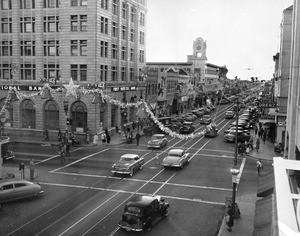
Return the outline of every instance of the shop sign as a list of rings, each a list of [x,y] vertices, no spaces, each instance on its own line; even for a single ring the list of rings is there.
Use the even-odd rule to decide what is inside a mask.
[[[133,91],[137,90],[137,86],[121,86],[119,87],[112,87],[111,90],[113,92],[118,92],[122,91],[120,92],[127,91]]]
[[[9,90],[13,89],[19,91],[41,91],[43,88],[43,86],[27,85],[1,85],[0,88],[0,90]],[[59,87],[57,86],[49,86],[52,87]]]
[[[276,102],[262,102],[262,104],[261,102],[259,106],[262,108],[276,108],[277,107],[276,104],[277,106]]]

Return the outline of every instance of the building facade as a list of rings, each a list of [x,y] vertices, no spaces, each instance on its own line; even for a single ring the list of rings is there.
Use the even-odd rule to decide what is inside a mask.
[[[5,128],[22,135],[28,133],[33,135],[44,129],[54,130],[67,128],[72,131],[83,132],[88,130],[92,133],[99,132],[102,128],[120,126],[125,122],[136,119],[133,109],[128,108],[126,113],[122,112],[119,107],[108,102],[94,103],[95,93],[81,94],[66,97],[64,86],[70,83],[71,77],[74,84],[80,88],[93,89],[102,89],[103,93],[114,99],[121,101],[134,101],[144,96],[146,87],[143,78],[143,69],[145,65],[146,49],[146,26],[147,4],[146,0],[69,0],[65,1],[51,0],[46,1],[26,0],[1,0],[0,13],[1,17],[0,38],[0,78],[2,87],[0,89],[0,104],[4,104],[10,86],[14,86],[20,94],[24,94],[19,101],[7,105],[6,109],[9,116],[4,123]],[[45,83],[49,83],[52,89],[51,97],[33,96],[34,92],[41,90]],[[56,92],[58,88],[62,88],[62,92]],[[122,114],[126,114],[126,118],[122,119]]]

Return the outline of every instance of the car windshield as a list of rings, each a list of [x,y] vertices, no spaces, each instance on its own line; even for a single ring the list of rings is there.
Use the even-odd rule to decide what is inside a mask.
[[[133,160],[133,158],[127,157],[121,157],[120,161],[129,162]]]
[[[171,151],[173,150],[169,151],[168,156],[181,157],[181,152],[175,151]]]
[[[153,140],[160,140],[164,138],[161,136],[154,136],[150,139]]]
[[[127,207],[126,211],[132,213],[137,214],[141,213],[141,209],[139,207],[135,206],[127,206]]]

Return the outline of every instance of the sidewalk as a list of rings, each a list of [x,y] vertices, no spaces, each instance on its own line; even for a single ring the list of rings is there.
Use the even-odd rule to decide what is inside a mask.
[[[218,236],[252,236],[254,229],[254,221],[256,202],[259,198],[257,198],[257,194],[258,178],[257,181],[245,181],[241,180],[239,185],[237,189],[236,200],[240,209],[241,213],[240,218],[234,220],[234,225],[231,232],[227,231],[227,227],[224,217],[219,231]],[[254,150],[248,155],[244,156],[245,158],[249,158],[257,160],[257,159],[261,159],[263,163],[267,163],[267,162],[271,163],[276,155],[274,151],[274,144],[268,141],[264,144],[261,139],[261,143],[259,151]],[[246,188],[254,191],[248,191],[251,193],[245,193],[238,190]],[[257,136],[254,136],[254,143],[256,142]]]

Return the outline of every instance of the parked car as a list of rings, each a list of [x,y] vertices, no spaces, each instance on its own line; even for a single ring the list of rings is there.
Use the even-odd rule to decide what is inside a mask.
[[[154,134],[151,138],[151,139],[148,143],[147,147],[150,148],[162,148],[162,147],[167,145],[168,139],[167,141],[166,135],[162,134]]]
[[[237,138],[237,142],[242,142],[249,141],[251,136],[246,134],[242,131],[238,131]],[[228,142],[235,142],[236,135],[236,131],[234,130],[235,131],[230,131],[230,132],[224,135],[224,139]]]
[[[144,162],[144,158],[140,157],[136,154],[126,154],[122,155],[119,161],[115,163],[112,167],[112,173],[115,174],[127,174],[131,176],[133,176],[133,174],[136,170],[141,169],[142,169]]]
[[[231,119],[235,116],[235,112],[231,110],[228,110],[225,115],[226,120],[227,119]]]
[[[202,117],[204,114],[204,112],[197,110],[192,110],[192,113],[196,115],[198,117]]]
[[[163,218],[167,216],[170,206],[169,204],[165,202],[165,199],[159,196],[138,196],[140,195],[134,197],[126,203],[124,211],[120,221],[119,220],[118,226],[128,231],[149,231],[153,225]]]
[[[183,122],[182,126],[180,128],[180,133],[190,133],[194,132],[195,128],[196,127],[194,127],[192,122]]]
[[[189,112],[189,113],[184,114],[192,117],[194,117],[194,119],[197,119],[197,116],[194,114]]]
[[[34,183],[26,180],[20,179],[5,179],[7,180],[2,180],[0,183],[0,203],[2,203],[23,199],[33,197],[37,197],[43,194],[44,192],[43,188],[38,184],[40,183]]]
[[[240,131],[244,131],[243,132],[250,135],[250,131],[244,128],[245,127],[238,126],[238,130]],[[227,130],[224,131],[224,135],[230,133],[231,131],[235,131],[236,129],[237,128],[233,126],[231,127]]]
[[[206,125],[211,123],[212,121],[212,117],[211,119],[210,115],[204,115],[200,120],[200,124],[206,124]]]
[[[171,149],[168,153],[167,157],[164,158],[162,162],[162,164],[165,168],[168,167],[176,167],[183,168],[185,164],[187,164],[189,161],[189,153],[182,149]]]
[[[215,106],[211,104],[207,106],[207,107],[213,111],[215,110]]]
[[[193,116],[185,114],[185,115],[182,116],[182,118],[186,121],[193,121],[197,119]]]

